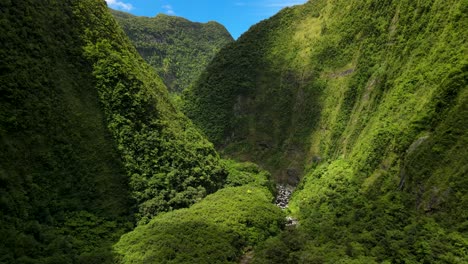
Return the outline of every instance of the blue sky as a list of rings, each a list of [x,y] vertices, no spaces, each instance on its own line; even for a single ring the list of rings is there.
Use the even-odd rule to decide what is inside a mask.
[[[304,3],[308,0],[105,0],[111,8],[128,12],[136,15],[152,17],[159,13],[163,13],[183,17],[196,22],[201,22],[216,21],[222,24],[228,29],[232,36],[236,39],[250,27],[260,21],[273,15],[286,6],[290,6]]]

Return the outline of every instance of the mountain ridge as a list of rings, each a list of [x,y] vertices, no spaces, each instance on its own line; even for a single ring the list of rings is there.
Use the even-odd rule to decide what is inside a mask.
[[[52,1],[17,0],[0,2],[0,161],[0,263],[235,263],[246,260],[258,263],[465,263],[468,258],[468,177],[468,40],[468,4],[467,0],[394,1],[318,0],[283,10],[273,17],[255,25],[238,40],[224,46],[197,80],[184,91],[179,101],[186,116],[174,104],[162,78],[139,54],[102,0]],[[275,188],[271,180],[296,187],[285,210],[273,205]],[[243,163],[221,157],[247,161]]]
[[[112,246],[123,233],[130,231],[137,222],[144,223],[162,212],[187,207],[220,188],[227,177],[227,170],[212,145],[170,101],[168,92],[161,79],[150,66],[144,62],[109,12],[104,1],[92,0],[39,2],[30,0],[1,2],[2,18],[0,51],[2,55],[0,87],[2,93],[0,106],[1,192],[0,263],[111,263],[115,256]]]
[[[466,189],[468,124],[465,119],[467,108],[467,41],[465,32],[468,28],[467,1],[429,1],[416,3],[409,1],[328,1],[324,0],[284,9],[276,15],[254,26],[234,43],[229,45],[220,52],[194,86],[185,91],[183,110],[208,136],[225,155],[256,162],[271,171],[276,181],[298,185],[289,205],[289,213],[299,220],[299,226],[265,242],[253,263],[347,263],[414,262],[462,263],[467,259],[466,244]]]
[[[231,36],[224,26],[215,21],[210,21],[205,23],[197,22],[193,22],[181,17],[167,15],[162,13],[158,14],[154,17],[145,17],[137,16],[123,12],[110,9],[112,13],[121,26],[132,41],[138,51],[147,62],[153,66],[161,77],[168,88],[171,92],[179,93],[197,79],[199,75],[205,66],[224,45],[233,41]]]

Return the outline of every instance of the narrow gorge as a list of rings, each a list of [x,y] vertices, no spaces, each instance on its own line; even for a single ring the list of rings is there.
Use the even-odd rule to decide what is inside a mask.
[[[254,25],[236,40],[219,22],[200,23],[164,14],[142,17],[110,9],[108,5],[131,8],[130,2],[95,0],[0,0],[0,197],[0,264],[33,264],[152,263],[175,264],[249,263],[254,264],[357,263],[467,263],[468,251],[468,0],[384,0],[315,0],[285,8],[273,16]],[[231,3],[235,8],[287,6],[282,2]]]

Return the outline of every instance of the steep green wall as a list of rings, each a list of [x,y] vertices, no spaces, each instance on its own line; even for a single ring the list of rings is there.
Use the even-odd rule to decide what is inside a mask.
[[[118,22],[143,58],[152,66],[153,66],[168,88],[170,92],[179,93],[194,82],[199,76],[206,66],[223,46],[233,41],[232,37],[226,29],[220,24],[212,21],[207,23],[200,23],[192,22],[180,17],[159,14],[153,18],[136,16],[123,12],[110,10]]]
[[[300,226],[270,240],[257,255],[257,263],[381,263],[463,263],[468,258],[466,229],[468,144],[467,95],[468,44],[466,34],[468,27],[468,1],[360,1],[322,0],[283,10],[277,15],[253,27],[238,40],[221,51],[193,87],[184,93],[185,103],[184,110],[226,154],[261,163],[272,171],[278,180],[295,183],[299,174],[304,174],[290,205],[291,213],[300,219]]]
[[[208,261],[216,253],[218,262],[232,262],[255,245],[255,263],[464,263],[468,257],[467,210],[467,111],[467,56],[468,2],[461,0],[439,1],[371,1],[317,0],[298,7],[285,9],[276,16],[255,26],[237,42],[224,48],[195,85],[185,92],[185,111],[225,153],[240,158],[259,161],[272,170],[279,181],[295,183],[304,174],[292,199],[289,213],[299,219],[299,226],[287,228],[278,235],[265,241],[268,236],[278,234],[283,215],[272,205],[266,175],[253,166],[221,161],[212,144],[170,103],[165,86],[154,70],[143,61],[110,14],[103,0],[60,1],[2,0],[0,7],[0,263],[101,263],[150,261],[145,256],[170,262]],[[113,246],[123,233],[131,230],[137,220],[141,225]],[[190,206],[198,201],[202,201],[187,210],[163,212]]]
[[[176,110],[169,101],[167,89],[153,69],[144,62],[113,18],[103,0],[57,1],[7,0],[0,3],[0,154],[0,263],[110,263],[113,257],[111,245],[138,220],[144,223],[160,212],[188,206],[217,190],[223,183],[227,174],[213,147],[182,113]]]
[[[308,5],[300,7],[285,9],[279,14],[254,26],[234,43],[229,45],[222,50],[208,67],[196,84],[184,93],[185,103],[183,110],[196,124],[200,126],[211,140],[228,154],[263,164],[281,181],[297,181],[303,169],[305,156],[308,149],[308,137],[318,121],[320,111],[319,96],[325,84],[323,80],[316,78],[320,71],[312,61],[311,49],[315,42],[310,40],[320,34],[320,20],[313,15],[314,6]]]
[[[1,1],[0,51],[2,59],[0,63],[0,182],[0,263],[68,263],[107,259],[110,255],[111,240],[116,240],[126,229],[125,225],[130,219],[132,204],[128,190],[126,173],[106,124],[106,118],[101,108],[91,66],[82,56],[82,43],[79,28],[75,27],[71,2],[57,1]]]
[[[186,117],[173,106],[169,100],[168,91],[153,69],[141,58],[115,21],[109,11],[102,8],[99,2],[92,0],[87,0],[76,9],[75,16],[81,24],[82,38],[85,42],[83,55],[93,66],[93,75],[96,81],[96,85],[109,128],[126,169],[132,194],[139,206],[139,217],[146,221],[158,212],[187,207],[222,186],[227,173],[221,165],[219,157],[212,145],[192,124]]]

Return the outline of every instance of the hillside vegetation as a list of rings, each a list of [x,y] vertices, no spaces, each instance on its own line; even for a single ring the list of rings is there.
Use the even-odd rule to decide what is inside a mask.
[[[180,17],[159,14],[153,18],[135,16],[121,11],[111,10],[112,14],[128,36],[139,53],[149,64],[155,68],[170,92],[178,93],[182,91],[197,79],[206,66],[221,48],[234,40],[227,30],[219,23],[212,21],[205,23],[200,23],[192,22]]]
[[[187,264],[236,263],[243,254],[271,236],[278,235],[284,223],[284,216],[280,209],[272,203],[273,197],[270,191],[269,173],[260,169],[254,164],[239,164],[232,161],[225,161],[230,172],[224,188],[215,193],[208,196],[200,202],[187,209],[182,209],[158,215],[149,224],[140,226],[131,232],[124,235],[115,246],[116,252],[120,254],[120,263],[162,263]]]
[[[194,86],[184,92],[184,111],[225,154],[259,163],[271,170],[278,181],[294,184],[300,181],[290,205],[290,213],[299,219],[300,224],[267,241],[256,253],[255,263],[465,263],[468,258],[467,208],[468,120],[468,40],[468,2],[463,0],[441,1],[368,1],[316,0],[297,7],[283,9],[279,14],[254,26],[236,42],[225,47],[216,57]]]
[[[0,263],[112,263],[113,255],[111,246],[137,222],[143,224],[161,212],[189,206],[223,186],[228,172],[212,145],[169,101],[167,89],[152,68],[144,62],[113,18],[103,0],[48,1],[17,0],[0,2],[1,17],[0,38],[1,69],[0,74]]]
[[[466,263],[468,259],[468,40],[468,0],[391,1],[315,0],[300,6],[283,9],[279,14],[254,26],[237,41],[222,48],[195,83],[183,92],[181,106],[192,121],[172,104],[164,81],[180,88],[191,83],[183,65],[190,56],[174,57],[156,52],[167,66],[181,64],[162,73],[147,64],[119,26],[103,0],[0,0],[0,226],[0,263],[239,263]],[[297,185],[286,212],[273,205],[275,189],[271,180]],[[182,19],[159,16],[145,21],[165,20],[158,25],[175,29],[192,27],[225,32],[217,23],[193,24]],[[176,34],[171,37],[171,53],[186,54],[188,38],[177,39]],[[285,214],[298,219],[298,225],[286,226]],[[214,146],[234,160],[221,159]],[[113,13],[118,17],[140,20],[127,14]],[[175,77],[157,76],[176,72]],[[258,162],[239,163],[233,159]]]

